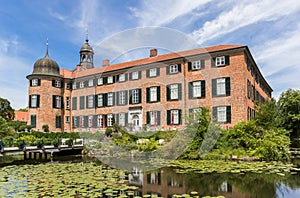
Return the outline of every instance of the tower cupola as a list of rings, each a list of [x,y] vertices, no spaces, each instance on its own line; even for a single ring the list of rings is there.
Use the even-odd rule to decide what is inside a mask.
[[[86,38],[85,42],[86,41],[83,45],[80,50],[80,66],[84,69],[89,69],[94,67],[93,62],[93,57],[94,53],[93,48],[89,45],[88,34],[87,32],[86,34]]]

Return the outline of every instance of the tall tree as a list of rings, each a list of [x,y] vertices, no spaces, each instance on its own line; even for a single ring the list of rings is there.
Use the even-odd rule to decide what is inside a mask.
[[[256,108],[255,121],[256,124],[265,128],[268,129],[279,126],[279,110],[278,105],[274,99],[270,100],[267,100],[265,103],[257,104],[255,108]]]
[[[278,103],[279,107],[280,125],[286,129],[291,131],[291,138],[299,138],[300,136],[300,91],[298,90],[288,89],[288,90],[282,93],[279,99]]]
[[[14,119],[14,110],[11,106],[9,101],[7,99],[1,98],[0,99],[0,116],[7,120],[11,120]]]

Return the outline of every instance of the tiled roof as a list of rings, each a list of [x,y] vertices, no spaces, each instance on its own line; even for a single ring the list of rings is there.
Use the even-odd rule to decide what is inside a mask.
[[[28,120],[28,112],[18,111],[13,112],[15,113],[15,118],[13,119],[19,121],[23,122],[27,122]]]
[[[94,68],[79,72],[78,73],[74,70],[73,72],[69,71],[70,72],[73,73],[73,76],[69,73],[64,71],[68,71],[69,70],[64,70],[63,74],[61,70],[61,76],[62,74],[65,78],[69,78],[82,77],[100,73],[112,71],[129,68],[136,66],[147,64],[164,61],[182,57],[190,56],[200,54],[210,53],[220,51],[244,47],[246,46],[241,45],[218,45],[216,46],[212,46],[203,48],[199,48],[185,51],[175,52],[167,54],[157,55],[159,56],[150,57],[142,59],[135,60],[127,62],[120,63],[114,64],[104,67],[100,67]],[[74,75],[75,73],[76,75],[75,77]]]

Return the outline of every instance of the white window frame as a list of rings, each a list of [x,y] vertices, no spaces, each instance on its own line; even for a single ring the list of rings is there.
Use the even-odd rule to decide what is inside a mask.
[[[32,83],[31,81],[32,86],[38,86],[38,83],[39,79],[32,79]]]
[[[126,117],[125,113],[119,113],[118,118],[118,122],[120,126],[125,126],[126,124]]]
[[[227,122],[227,110],[226,106],[220,106],[222,107],[217,107],[217,122],[223,123]]]
[[[195,60],[197,61],[192,61],[191,65],[192,63],[192,70],[198,70],[202,68],[201,61],[202,60]]]
[[[73,91],[74,90],[77,89],[77,83],[75,81],[72,86]]]
[[[220,57],[216,57],[215,62],[215,66],[218,66],[216,67],[220,66],[224,66],[226,64],[225,57],[226,56],[218,56]]]
[[[70,116],[65,116],[65,121],[66,123],[70,123]]]
[[[80,82],[80,87],[79,85],[80,88],[84,88],[84,82],[82,82],[84,81]]]
[[[193,85],[193,97],[195,98],[202,97],[201,92],[201,81],[196,81],[192,83]]]
[[[157,119],[158,112],[156,111],[150,111],[150,125],[152,126],[156,126],[158,122],[157,120],[158,118]]]
[[[179,99],[179,85],[177,84],[174,84],[170,85],[170,98],[171,100],[178,99]]]
[[[79,122],[80,127],[84,127],[84,116],[80,116],[80,124]]]
[[[139,91],[140,90],[136,89],[132,91],[132,102],[133,104],[137,104],[139,101]]]
[[[59,96],[55,96],[55,108],[61,108],[61,101],[62,103],[61,98],[63,97]]]
[[[37,102],[38,95],[31,95],[31,106],[32,108],[36,108],[37,106],[37,104],[38,100]]]
[[[218,78],[220,79],[216,79],[216,94],[219,95],[226,95],[226,79],[224,78]]]
[[[98,115],[97,118],[97,127],[102,127],[103,125],[103,116],[102,115]]]
[[[132,80],[136,80],[139,79],[139,72],[137,71],[135,71],[131,73],[131,78]]]
[[[114,100],[113,96],[114,96],[113,92],[109,92],[111,93],[107,93],[107,106],[113,106],[113,100]]]
[[[91,115],[89,116],[88,117],[88,126],[89,128],[93,127],[93,116]]]
[[[97,81],[97,85],[103,85],[103,78],[98,78]]]
[[[107,79],[107,84],[112,84],[113,82],[113,76],[108,76]]]
[[[152,102],[156,102],[158,98],[156,97],[158,96],[157,93],[157,87],[150,87],[150,101]]]
[[[120,82],[124,82],[126,79],[126,74],[119,74],[119,78],[118,81]]]
[[[103,94],[99,94],[97,97],[97,103],[98,107],[103,107],[104,105],[104,95]]]
[[[107,126],[110,127],[113,125],[113,115],[112,114],[108,114],[107,117]]]
[[[92,79],[91,78],[88,82],[88,86],[90,87],[94,86],[94,80]]]
[[[152,77],[156,77],[157,75],[157,68],[151,68],[149,71],[149,76]]]
[[[118,95],[119,98],[118,99],[119,105],[125,105],[126,99],[126,95],[125,91],[120,91]]]
[[[179,69],[178,71],[178,64],[174,64],[169,66],[169,70],[171,74],[176,73],[178,73]]]
[[[93,95],[89,95],[88,98],[88,107],[86,108],[93,108],[94,104],[94,96]]]
[[[55,80],[55,83],[54,84],[56,88],[61,88],[61,81],[59,80]]]
[[[171,110],[171,124],[179,124],[179,110]]]
[[[66,109],[69,110],[70,108],[70,97],[66,97]]]
[[[74,128],[78,127],[77,122],[78,117],[76,116],[74,116],[73,125]]]

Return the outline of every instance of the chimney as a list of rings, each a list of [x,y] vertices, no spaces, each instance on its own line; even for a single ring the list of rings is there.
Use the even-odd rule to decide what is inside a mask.
[[[102,61],[102,66],[105,67],[110,65],[110,60],[106,59]]]
[[[153,57],[157,56],[157,49],[150,49],[150,57]]]

